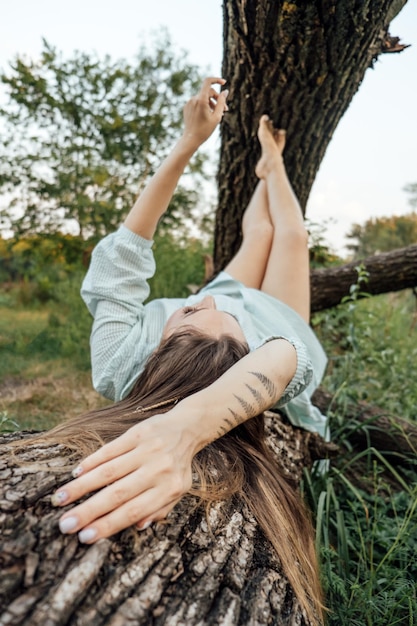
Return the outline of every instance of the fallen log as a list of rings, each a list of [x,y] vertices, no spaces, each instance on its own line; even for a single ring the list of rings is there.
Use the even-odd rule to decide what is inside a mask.
[[[239,499],[215,504],[208,517],[194,499],[184,498],[169,517],[168,523],[158,523],[142,533],[131,528],[91,546],[81,545],[76,536],[62,535],[58,528],[58,519],[62,511],[51,507],[50,496],[57,487],[68,480],[75,460],[63,446],[42,444],[12,454],[10,440],[20,435],[3,435],[0,456],[0,520],[1,536],[0,563],[2,574],[0,585],[0,626],[128,626],[163,626],[270,624],[271,616],[281,625],[306,626],[303,614],[277,559],[248,508]],[[336,446],[324,442],[319,436],[291,426],[280,415],[267,413],[268,440],[278,463],[294,486],[299,483],[305,466],[335,450]]]
[[[370,405],[365,402],[361,401],[355,404],[353,402],[344,408],[344,419],[352,424],[349,435],[349,442],[358,450],[365,450],[371,446],[387,455],[395,456],[399,465],[406,465],[415,461],[417,450],[417,422],[411,422],[399,416],[394,416],[381,408]],[[333,403],[332,395],[320,388],[314,393],[312,401],[324,414],[328,413]]]
[[[311,299],[312,313],[335,306],[340,303],[344,297],[349,296],[351,287],[358,283],[358,272],[356,268],[360,265],[368,274],[368,281],[360,285],[362,293],[357,296],[362,298],[364,294],[375,295],[403,290],[409,288],[417,287],[417,244],[399,249],[390,252],[374,255],[361,261],[355,261],[339,266],[322,269],[315,269],[311,271]]]

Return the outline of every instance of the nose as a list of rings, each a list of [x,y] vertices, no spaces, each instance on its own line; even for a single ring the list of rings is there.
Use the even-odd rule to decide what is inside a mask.
[[[207,295],[201,300],[200,305],[204,308],[212,309],[216,309],[216,307],[215,300],[213,296]]]

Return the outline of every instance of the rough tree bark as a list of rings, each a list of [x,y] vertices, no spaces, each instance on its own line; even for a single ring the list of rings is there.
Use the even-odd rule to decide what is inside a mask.
[[[222,269],[240,245],[240,219],[256,183],[254,168],[259,154],[256,134],[259,117],[266,111],[276,125],[287,129],[288,139],[285,158],[290,179],[304,208],[313,182],[332,135],[363,79],[367,69],[373,65],[379,54],[404,48],[388,32],[390,22],[407,0],[317,0],[311,3],[300,0],[234,0],[224,3],[224,46],[223,75],[227,78],[229,91],[229,110],[222,124],[222,142],[218,180],[219,190],[219,203],[216,219],[215,244],[215,269]]]
[[[39,445],[26,451],[17,464],[10,452],[7,435],[0,450],[0,521],[1,537],[0,626],[126,626],[130,624],[137,626],[250,625],[279,624],[283,626],[305,626],[305,621],[279,564],[248,509],[238,500],[220,503],[211,510],[209,526],[204,513],[191,500],[183,500],[176,508],[168,524],[159,524],[142,533],[132,530],[123,531],[110,540],[103,540],[90,547],[79,544],[77,538],[60,534],[56,523],[61,512],[51,507],[49,494],[69,478],[69,471],[61,471],[71,461],[62,446]],[[270,444],[277,462],[295,484],[299,481],[304,467],[335,448],[330,444],[325,444],[319,436],[295,429],[271,413],[268,419]],[[50,470],[40,463],[46,459]]]

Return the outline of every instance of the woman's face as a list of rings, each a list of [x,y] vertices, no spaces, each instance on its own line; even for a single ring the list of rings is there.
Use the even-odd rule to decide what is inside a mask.
[[[243,332],[238,322],[234,316],[226,312],[217,310],[214,298],[208,295],[195,305],[183,307],[172,314],[167,321],[163,333],[163,338],[168,337],[176,331],[188,328],[194,328],[203,332],[215,338],[219,338],[223,334],[229,335],[242,342],[246,342]]]

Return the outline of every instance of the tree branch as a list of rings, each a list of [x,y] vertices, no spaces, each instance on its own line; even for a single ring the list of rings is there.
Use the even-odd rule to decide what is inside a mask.
[[[356,269],[360,264],[369,274],[369,281],[361,286],[363,292],[372,295],[403,290],[417,286],[417,244],[385,253],[371,256],[361,261],[355,261],[342,266],[311,270],[311,289],[312,311],[315,312],[335,306],[341,302],[342,298],[349,295],[351,285],[356,284],[358,279],[358,274]]]

